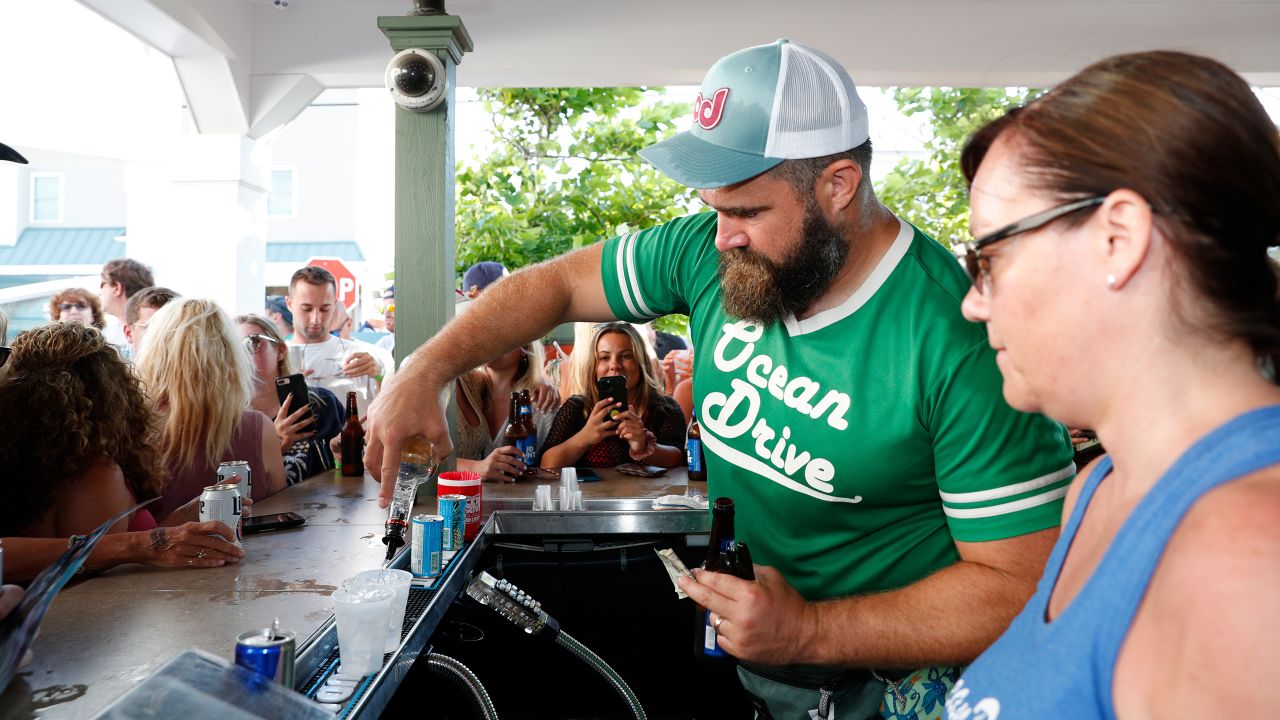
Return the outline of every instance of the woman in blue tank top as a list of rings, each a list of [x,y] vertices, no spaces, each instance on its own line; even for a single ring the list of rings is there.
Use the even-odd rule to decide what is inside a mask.
[[[1001,638],[969,667],[946,700],[949,720],[1012,720],[1018,718],[1280,718],[1280,684],[1265,675],[1280,663],[1280,389],[1274,385],[1274,359],[1280,340],[1276,271],[1267,249],[1280,242],[1280,147],[1275,126],[1243,79],[1216,61],[1180,53],[1150,52],[1104,59],[974,135],[961,157],[971,194],[973,240],[961,255],[975,281],[962,306],[968,319],[986,324],[1011,406],[1045,413],[1073,427],[1094,428],[1109,453],[1079,474],[1066,499],[1062,532],[1035,595]]]

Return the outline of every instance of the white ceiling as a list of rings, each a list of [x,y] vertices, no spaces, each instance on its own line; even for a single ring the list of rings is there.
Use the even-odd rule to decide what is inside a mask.
[[[697,85],[713,60],[732,50],[784,36],[823,49],[846,65],[860,85],[1046,85],[1060,80],[1094,60],[1115,53],[1154,48],[1175,48],[1208,54],[1227,62],[1258,85],[1280,85],[1280,1],[1206,0],[447,0],[447,11],[462,18],[476,46],[459,66],[458,83],[465,86]],[[254,10],[253,73],[309,73],[326,86],[377,86],[390,51],[376,25],[375,16],[403,14],[413,5],[409,0],[290,0],[287,9],[277,10],[270,0],[256,0]]]
[[[1255,85],[1280,86],[1280,0],[447,0],[448,11],[461,17],[476,47],[458,66],[457,84],[471,87],[528,86],[697,85],[715,59],[738,48],[785,37],[823,49],[845,65],[859,85],[1048,86],[1095,60],[1116,53],[1156,48],[1179,49],[1213,56],[1229,64]],[[269,0],[78,0],[171,56],[201,132],[237,132],[259,137],[291,119],[326,88],[378,87],[392,50],[377,26],[378,15],[405,15],[412,0],[290,0],[283,10]]]

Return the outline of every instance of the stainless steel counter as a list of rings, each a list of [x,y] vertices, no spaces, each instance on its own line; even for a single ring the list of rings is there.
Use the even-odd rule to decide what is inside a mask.
[[[300,651],[327,628],[333,611],[329,595],[341,580],[361,570],[380,566],[386,551],[381,540],[386,511],[377,508],[377,483],[369,478],[345,478],[320,475],[255,505],[255,513],[294,511],[307,519],[303,527],[245,537],[246,557],[240,564],[205,570],[168,570],[134,565],[122,566],[64,589],[53,605],[34,647],[35,659],[0,697],[0,718],[89,718],[186,647],[194,647],[231,660],[236,636],[246,630],[269,626],[273,618],[297,634]],[[685,491],[683,470],[677,470],[660,479],[638,479],[603,470],[604,481],[582,484],[586,513],[501,513],[494,521],[498,533],[588,532],[604,523],[620,532],[706,532],[706,515],[695,511],[651,512],[649,498]],[[485,484],[485,513],[529,508],[534,491],[533,482],[503,485]],[[424,489],[414,512],[434,512],[434,492]]]

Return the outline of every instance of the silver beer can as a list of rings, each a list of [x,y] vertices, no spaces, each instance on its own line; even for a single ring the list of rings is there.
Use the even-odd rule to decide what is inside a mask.
[[[237,547],[243,548],[242,537],[242,501],[239,489],[235,484],[219,484],[205,488],[199,499],[199,518],[201,522],[214,520],[222,522],[235,532],[232,540]]]
[[[242,460],[221,462],[217,471],[218,484],[234,484],[238,477],[243,498],[252,498],[252,474],[248,461]],[[250,517],[252,513],[251,508],[247,506],[243,508],[245,517]]]

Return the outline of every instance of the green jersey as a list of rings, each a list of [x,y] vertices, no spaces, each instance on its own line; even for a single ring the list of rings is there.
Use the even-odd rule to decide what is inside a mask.
[[[755,561],[775,567],[810,600],[890,589],[909,584],[959,559],[954,541],[974,542],[1008,538],[1059,525],[1062,499],[1075,470],[1066,428],[1041,416],[1016,412],[1003,401],[1001,378],[983,326],[965,321],[959,309],[969,281],[950,252],[904,221],[895,241],[859,289],[839,306],[800,320],[790,317],[766,327],[727,316],[720,297],[715,212],[686,216],[655,228],[606,241],[601,269],[607,297],[614,315],[639,323],[670,312],[689,314],[695,357],[693,381],[709,482],[708,495],[735,499],[737,537],[749,543]]]

